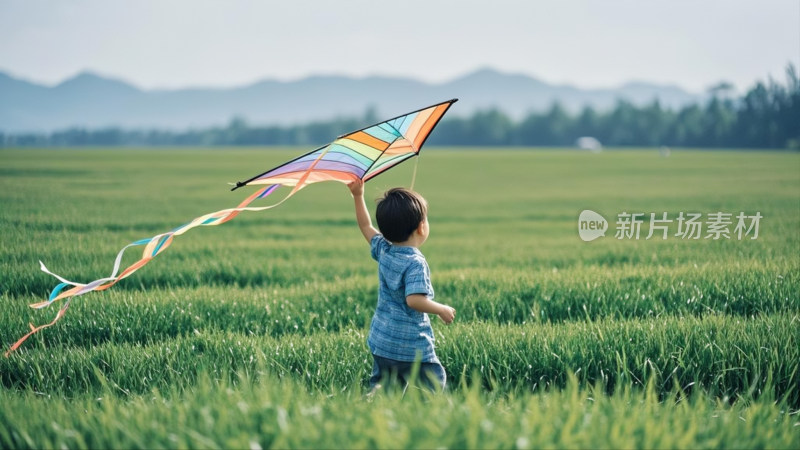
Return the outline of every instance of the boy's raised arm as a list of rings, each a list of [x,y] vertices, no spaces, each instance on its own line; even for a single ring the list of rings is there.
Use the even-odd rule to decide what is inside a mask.
[[[364,196],[364,183],[362,179],[358,179],[348,184],[347,185],[353,196],[357,222],[360,229],[367,242],[371,242],[372,238],[379,233],[372,225],[371,218],[365,203]]]

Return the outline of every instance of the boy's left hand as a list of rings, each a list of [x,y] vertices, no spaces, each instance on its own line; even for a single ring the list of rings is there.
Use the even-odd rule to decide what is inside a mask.
[[[442,305],[441,311],[437,314],[446,324],[450,324],[454,319],[456,310],[448,305]]]

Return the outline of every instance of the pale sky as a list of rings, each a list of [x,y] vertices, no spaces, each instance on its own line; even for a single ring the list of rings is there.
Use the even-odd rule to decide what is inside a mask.
[[[770,76],[783,83],[786,64],[791,62],[800,70],[800,0],[493,0],[473,1],[395,0],[281,1],[229,0],[0,0],[0,70],[30,81],[54,84],[85,70],[125,80],[142,88],[229,87],[266,79],[292,80],[315,74],[404,76],[431,82],[446,81],[479,68],[490,67],[504,72],[527,74],[551,83],[570,84],[586,88],[615,87],[629,81],[646,81],[677,85],[697,93],[722,80],[730,81],[741,91]]]

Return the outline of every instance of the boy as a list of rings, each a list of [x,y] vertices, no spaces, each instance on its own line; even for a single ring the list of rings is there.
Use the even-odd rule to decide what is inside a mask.
[[[388,190],[377,203],[376,218],[380,232],[373,227],[364,199],[364,183],[360,179],[347,184],[354,198],[357,222],[362,234],[370,244],[372,257],[379,263],[379,294],[377,307],[370,326],[368,345],[373,356],[373,371],[369,384],[373,390],[379,387],[378,382],[385,377],[389,380],[397,379],[406,387],[415,361],[420,360],[419,379],[431,389],[444,389],[446,382],[446,373],[435,353],[433,331],[427,314],[437,314],[447,325],[454,320],[455,308],[433,301],[434,292],[430,282],[430,270],[424,257],[418,249],[426,240],[429,234],[429,224],[427,218],[427,203],[418,193],[401,188]]]

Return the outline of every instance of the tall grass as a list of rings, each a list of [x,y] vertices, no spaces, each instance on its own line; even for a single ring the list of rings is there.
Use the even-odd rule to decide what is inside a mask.
[[[696,386],[718,397],[734,398],[745,392],[755,397],[768,390],[775,398],[785,397],[790,406],[799,407],[800,316],[795,314],[743,319],[711,316],[699,319],[666,317],[656,319],[591,321],[556,325],[501,325],[479,322],[437,328],[439,357],[449,372],[450,385],[480,381],[483,386],[503,392],[540,389],[565,385],[569,371],[587,385],[600,385],[612,392],[620,386],[641,387],[650,378],[657,393],[667,393],[677,385],[688,390]],[[226,332],[201,332],[152,344],[109,344],[69,350],[37,350],[0,360],[0,380],[7,387],[72,395],[99,389],[103,379],[123,392],[138,393],[192,383],[199,374],[238,371],[251,374],[263,369],[277,377],[293,377],[304,380],[310,389],[335,390],[354,386],[369,377],[372,360],[364,349],[365,331],[353,329],[337,333],[300,334],[275,338]],[[481,380],[468,379],[477,372]]]
[[[800,443],[797,419],[782,401],[773,404],[771,399],[743,400],[730,405],[703,394],[688,396],[676,388],[665,402],[650,389],[639,390],[623,389],[610,396],[592,386],[581,387],[574,379],[562,390],[500,396],[469,387],[446,395],[431,396],[411,390],[404,396],[397,392],[367,398],[357,391],[309,392],[295,381],[269,379],[254,383],[249,376],[215,378],[203,377],[186,392],[172,388],[121,398],[111,387],[94,395],[80,395],[68,401],[49,395],[0,391],[0,447],[9,448],[460,448],[796,448]]]
[[[348,191],[335,183],[310,186],[276,210],[242,215],[224,226],[198,229],[179,237],[168,251],[110,290],[79,297],[59,324],[34,336],[9,358],[0,358],[0,446],[5,447],[644,447],[797,447],[800,372],[800,154],[677,151],[665,159],[648,150],[587,154],[559,151],[425,149],[415,186],[429,200],[432,235],[422,250],[430,263],[436,299],[457,308],[456,324],[447,327],[434,319],[438,353],[448,372],[450,392],[431,398],[387,393],[368,400],[363,385],[372,367],[365,340],[377,293],[376,268],[355,225]],[[38,270],[38,260],[68,279],[84,282],[109,275],[116,252],[129,242],[167,231],[201,214],[233,206],[243,197],[229,192],[224,182],[240,180],[300,153],[294,149],[196,150],[4,150],[0,151],[0,340],[7,346],[28,330],[28,324],[49,322],[57,307],[38,312],[26,306],[47,296],[55,281]],[[684,240],[671,234],[668,239],[619,240],[613,237],[615,216],[623,211],[649,213],[762,213],[759,239]],[[577,237],[577,216],[583,208],[600,212],[612,223],[608,236],[587,244]],[[367,184],[368,197],[410,180],[412,167],[403,165]],[[134,248],[123,262],[139,259]]]

